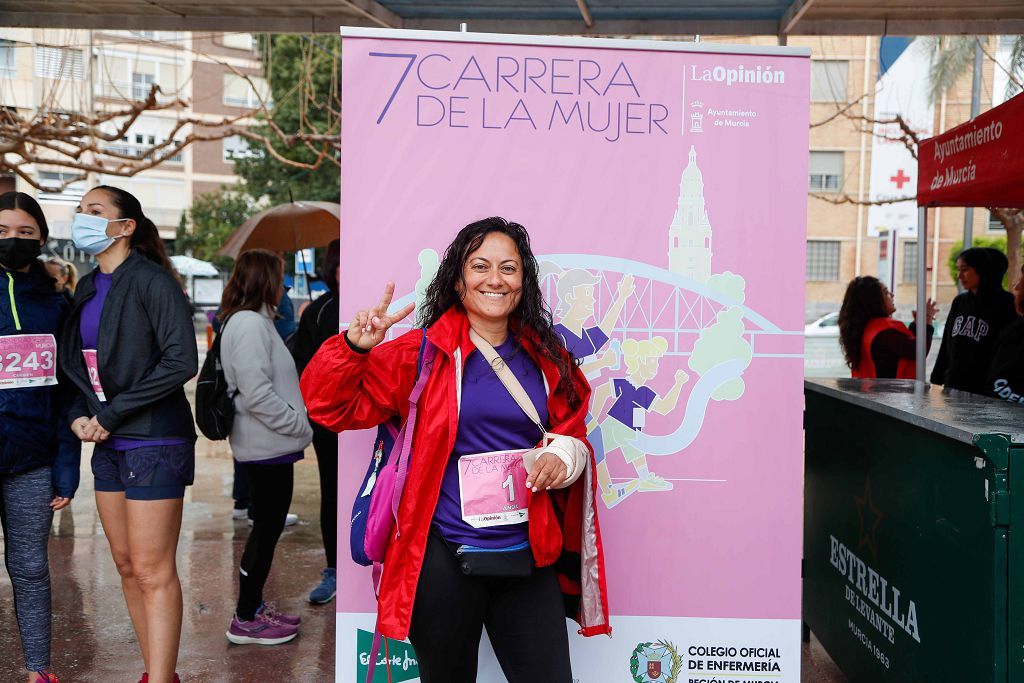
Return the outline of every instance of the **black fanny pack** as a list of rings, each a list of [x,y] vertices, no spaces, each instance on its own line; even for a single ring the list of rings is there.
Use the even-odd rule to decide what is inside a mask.
[[[457,560],[463,573],[469,576],[523,578],[531,575],[534,567],[534,557],[528,542],[505,548],[491,549],[445,542]]]

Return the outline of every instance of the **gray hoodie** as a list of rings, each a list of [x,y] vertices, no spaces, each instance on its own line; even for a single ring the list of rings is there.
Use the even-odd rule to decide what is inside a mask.
[[[275,458],[302,450],[311,442],[313,435],[299,387],[299,381],[292,357],[275,329],[271,312],[267,308],[263,312],[237,311],[223,328],[220,353],[229,392],[239,391],[234,399],[236,411],[229,441],[235,459],[241,462],[253,462]]]

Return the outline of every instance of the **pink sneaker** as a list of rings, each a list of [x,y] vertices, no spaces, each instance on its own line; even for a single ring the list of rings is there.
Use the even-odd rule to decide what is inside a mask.
[[[290,615],[278,611],[274,603],[266,600],[257,612],[257,614],[264,614],[272,619],[287,625],[299,626],[301,622],[301,616],[297,615]]]
[[[249,644],[272,645],[280,644],[290,641],[298,635],[298,626],[286,624],[271,618],[264,613],[258,613],[253,620],[249,621],[240,620],[237,615],[233,617],[226,636],[229,641],[236,644]]]

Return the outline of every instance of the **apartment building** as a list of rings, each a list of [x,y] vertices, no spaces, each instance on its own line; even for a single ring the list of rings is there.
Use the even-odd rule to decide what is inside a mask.
[[[875,117],[875,87],[879,72],[879,38],[875,36],[792,36],[787,44],[812,49],[811,75],[806,274],[806,316],[809,321],[839,308],[847,283],[857,275],[879,275],[880,239],[868,232],[868,203],[873,138],[870,120]],[[940,303],[940,319],[958,291],[946,265],[951,249],[962,240],[965,210],[961,208],[929,209],[928,295]],[[897,316],[908,320],[916,303],[917,239],[900,237],[896,249],[896,284]],[[971,76],[970,69],[946,96],[935,104],[933,129],[936,134],[971,119]],[[1010,37],[990,37],[986,44],[981,93],[981,112],[1002,101],[1007,75],[991,58],[1008,46]],[[978,237],[1005,236],[1004,228],[982,207],[973,211],[973,236]],[[774,38],[714,37],[706,41],[774,45]],[[836,199],[849,196],[855,202],[836,204],[815,195]]]
[[[178,127],[182,118],[213,123],[248,113],[267,92],[252,35],[241,33],[219,34],[154,31],[102,31],[31,29],[5,29],[0,40],[0,105],[28,117],[42,107],[58,116],[72,112],[103,112],[123,110],[133,100],[145,99],[154,85],[160,87],[159,103],[181,97],[189,106],[144,112],[118,140],[100,143],[104,149],[140,158],[153,145],[169,139],[179,140],[190,133],[191,126]],[[234,172],[234,160],[250,152],[243,139],[234,137],[194,143],[159,165],[129,178],[90,172],[88,178],[61,189],[61,184],[79,173],[40,161],[20,169],[49,189],[38,191],[20,178],[0,179],[4,190],[16,188],[37,196],[46,211],[57,251],[72,260],[89,262],[70,245],[70,224],[74,208],[87,188],[101,182],[121,186],[137,196],[165,239],[172,241],[182,214],[196,196],[239,181]]]

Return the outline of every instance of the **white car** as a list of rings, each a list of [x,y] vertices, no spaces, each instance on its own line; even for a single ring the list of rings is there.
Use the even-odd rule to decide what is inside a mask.
[[[831,312],[806,325],[805,326],[805,336],[816,337],[839,337],[838,319],[839,312]]]

